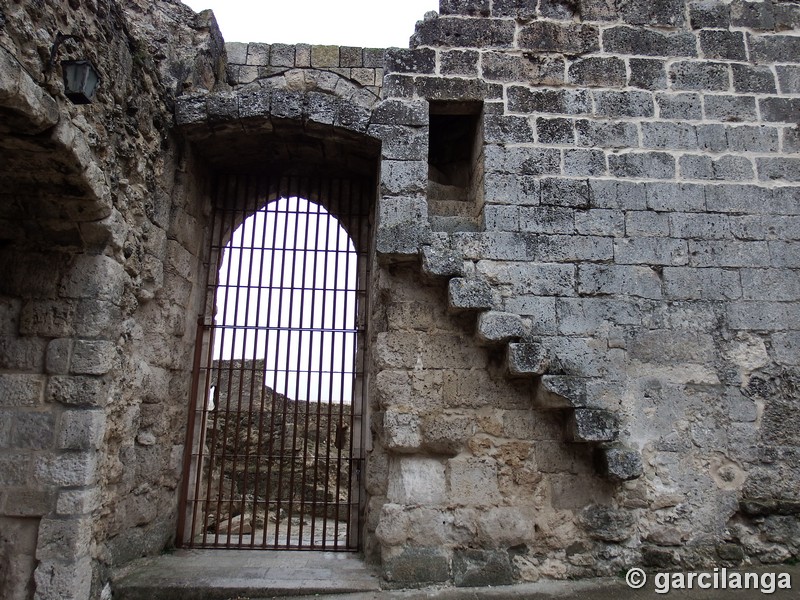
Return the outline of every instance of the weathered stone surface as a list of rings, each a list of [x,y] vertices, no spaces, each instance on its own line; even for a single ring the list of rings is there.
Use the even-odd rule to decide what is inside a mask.
[[[537,344],[529,343],[508,343],[507,368],[510,375],[520,377],[528,377],[542,375],[548,371],[552,363],[551,358],[543,348]]]
[[[573,411],[569,418],[567,426],[567,438],[575,442],[605,442],[614,441],[618,435],[618,420],[615,414],[608,411],[594,409],[578,408]]]
[[[462,47],[495,48],[511,48],[514,36],[514,25],[512,21],[497,19],[489,19],[481,21],[447,17],[442,17],[425,21],[418,21],[416,29],[410,40],[411,48],[422,46],[449,46],[455,44]]]
[[[616,481],[627,481],[640,477],[643,471],[642,459],[640,453],[635,450],[621,446],[611,446],[599,450],[599,456],[601,472],[610,479]]]
[[[450,580],[450,558],[445,551],[432,548],[408,548],[396,555],[384,558],[382,572],[385,579],[392,585],[406,586],[410,585],[415,586],[426,583],[440,583]]]
[[[520,337],[524,335],[524,327],[523,322],[520,316],[515,314],[496,311],[487,311],[479,315],[477,329],[477,333],[479,338],[487,342],[494,343],[502,343]]]
[[[55,100],[35,82],[24,68],[6,48],[1,48],[0,53],[0,107],[3,111],[7,126],[25,134],[37,134],[51,127],[57,123],[59,118],[59,112]]]
[[[456,551],[453,556],[453,578],[455,586],[462,587],[508,585],[513,581],[513,569],[507,552],[500,550],[479,550],[467,549]]]
[[[390,501],[401,504],[437,504],[446,500],[445,469],[441,461],[433,458],[413,457],[398,457],[390,461],[390,477],[388,495]]]
[[[448,304],[452,309],[482,310],[491,309],[493,304],[491,288],[486,282],[477,279],[459,278],[452,278],[448,284]]]
[[[581,514],[581,523],[589,532],[593,538],[605,541],[620,542],[630,538],[633,533],[634,518],[632,514],[621,509],[594,504],[583,510]]]
[[[523,26],[519,33],[517,43],[524,50],[543,52],[555,52],[573,55],[582,54],[599,50],[599,30],[594,26],[582,24],[565,24],[542,21]]]

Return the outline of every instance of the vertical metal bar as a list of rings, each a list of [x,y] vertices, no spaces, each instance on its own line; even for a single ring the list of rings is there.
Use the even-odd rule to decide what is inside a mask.
[[[302,182],[297,178],[295,190],[294,227],[293,243],[291,257],[291,276],[289,282],[289,311],[286,370],[287,390],[288,399],[288,382],[290,377],[292,360],[292,337],[293,331],[292,322],[294,315],[296,290],[295,284],[297,253],[297,244],[299,229],[300,204],[299,191]],[[286,538],[286,546],[292,546],[291,539],[292,521],[294,509],[294,486],[296,469],[294,462],[296,454],[297,436],[300,403],[295,392],[295,398],[291,398],[292,404],[293,420],[291,450],[288,475],[289,491]],[[299,371],[299,361],[297,365]]]
[[[237,467],[240,455],[240,444],[242,440],[241,426],[243,422],[242,407],[248,372],[250,377],[249,392],[246,396],[247,409],[243,458],[244,464],[241,480],[241,500],[239,508],[239,530],[237,547],[241,547],[245,521],[245,508],[248,491],[248,472],[252,427],[252,406],[255,382],[255,349],[254,347],[252,359],[248,360],[247,346],[251,328],[250,303],[253,278],[253,270],[256,227],[255,210],[256,194],[252,177],[247,176],[244,192],[243,220],[239,227],[241,231],[241,258],[244,262],[245,224],[251,228],[250,242],[247,249],[248,257],[242,346],[237,416],[236,421],[235,451],[232,469],[232,477],[234,485],[238,478]],[[234,518],[230,518],[229,538]],[[242,283],[241,279],[236,283],[241,287]]]
[[[324,223],[323,232],[325,240],[323,244],[322,258],[323,258],[321,283],[322,301],[320,305],[320,340],[319,381],[317,385],[317,397],[320,404],[318,412],[317,422],[322,424],[322,405],[324,401],[328,405],[325,411],[326,417],[325,437],[322,462],[322,478],[324,482],[322,501],[322,548],[326,548],[328,527],[328,476],[330,472],[330,387],[329,385],[327,399],[323,394],[323,381],[327,375],[324,362],[325,352],[324,347],[328,333],[326,325],[328,300],[328,266],[330,242],[330,226],[329,215],[327,211],[324,216]],[[325,183],[326,192],[325,196],[328,201],[327,207],[329,211],[333,187],[332,181],[329,177]]]
[[[204,332],[202,315],[198,320],[195,343],[194,362],[190,400],[190,407],[183,458],[184,471],[181,485],[178,521],[177,538],[178,545],[183,545],[184,537],[189,484],[189,476],[191,472],[192,458],[192,447],[195,435],[194,430],[196,422],[197,411],[200,362],[202,355],[202,345]],[[194,517],[194,504],[191,511]],[[191,518],[192,526],[195,518]],[[195,478],[199,480],[199,476]]]
[[[269,334],[267,329],[264,352],[264,356],[260,370],[261,382],[259,393],[259,412],[255,469],[253,485],[254,504],[253,509],[253,529],[250,541],[250,548],[255,547],[256,535],[255,525],[257,521],[260,477],[260,469],[263,458],[262,454],[266,388],[266,367],[268,338]],[[266,254],[267,218],[267,206],[271,184],[271,180],[268,178],[264,187],[264,181],[260,180],[259,190],[257,190],[258,200],[261,204],[263,198],[264,205],[258,211],[263,214],[263,222],[261,227],[262,235],[260,247],[259,278],[256,301],[257,310],[256,317],[256,326],[254,338],[254,348],[258,349],[258,341],[261,330],[261,310],[262,292],[264,288],[264,274],[265,268],[264,261]],[[264,518],[264,528],[265,532],[268,522],[268,497],[265,497]],[[262,187],[266,188],[263,194],[259,193]],[[267,309],[267,318],[270,316]]]
[[[340,295],[343,306],[339,311],[334,310],[334,327],[336,327],[336,318],[341,319],[341,355],[343,361],[346,354],[348,333],[346,332],[348,303],[350,291],[349,286],[349,238],[341,240],[341,228],[337,232],[337,236],[335,252],[336,262],[334,280],[334,286],[338,289],[334,295],[334,302],[338,302]],[[340,504],[342,469],[342,444],[336,442],[336,471],[335,496],[334,549],[339,546]],[[338,414],[336,430],[336,437],[344,435],[343,428],[344,405],[345,363],[341,362],[338,375],[340,390],[338,401]],[[339,179],[339,200],[345,195],[346,182]],[[340,263],[344,258],[344,277],[342,278],[340,271]],[[341,247],[343,240],[345,245],[343,253]],[[332,357],[332,371],[334,363]],[[331,357],[335,356],[334,350]],[[340,285],[343,291],[339,291]]]
[[[280,349],[280,335],[285,327],[281,323],[280,316],[283,310],[284,300],[286,265],[286,249],[288,238],[288,220],[292,181],[290,176],[287,182],[287,198],[285,214],[282,250],[282,263],[281,280],[279,288],[279,299],[278,342],[276,346]],[[288,397],[282,393],[282,403],[283,407],[282,416],[282,427],[283,433],[280,437],[280,452],[278,458],[278,483],[276,503],[276,513],[279,522],[281,506],[283,502],[283,483],[285,452],[285,444],[286,416],[288,405]],[[275,546],[279,546],[279,538],[280,530],[279,523],[276,523],[275,536]],[[275,363],[276,377],[280,364],[280,356],[276,351],[276,359]],[[291,340],[290,332],[287,330],[287,348]],[[277,396],[277,390],[273,393]]]
[[[230,369],[229,387],[233,389],[236,396],[232,440],[228,437],[231,425],[230,420],[226,418],[226,444],[231,446],[232,453],[230,471],[230,496],[227,508],[228,513],[226,539],[226,547],[231,547],[231,543],[234,519],[234,505],[236,501],[237,479],[237,468],[240,445],[245,358],[246,329],[241,329],[240,295],[244,289],[245,303],[249,296],[249,285],[243,285],[242,276],[245,269],[245,225],[247,218],[247,201],[248,183],[244,176],[238,176],[236,202],[241,204],[241,218],[237,219],[238,223],[232,235],[230,246],[232,252],[234,248],[234,239],[239,238],[238,248],[239,256],[235,285],[236,293],[236,303],[233,323],[225,323],[232,328],[232,345],[229,365]],[[239,342],[242,351],[237,365],[237,339],[240,333],[243,339]],[[244,311],[244,324],[247,324],[247,304]],[[231,398],[229,393],[228,405],[230,408]]]
[[[267,326],[268,324],[268,335],[267,348],[265,354],[265,367],[270,351],[275,354],[270,403],[270,415],[269,448],[267,454],[267,478],[265,494],[266,504],[265,526],[262,538],[262,546],[267,547],[267,534],[269,518],[269,508],[272,504],[271,497],[273,491],[272,480],[275,446],[275,430],[277,395],[276,389],[277,383],[278,350],[280,345],[280,328],[276,327],[274,337],[272,333],[272,322],[274,293],[276,276],[275,269],[278,251],[279,208],[282,195],[281,191],[283,178],[278,177],[276,184],[276,199],[267,206],[267,214],[274,211],[273,228],[271,242],[271,259],[269,281]],[[276,326],[280,325],[280,309],[282,305],[279,299]],[[276,501],[276,532],[279,525],[279,513]],[[273,336],[275,339],[274,346],[270,349],[270,345]],[[279,287],[278,296],[282,292]],[[270,211],[270,204],[274,210]]]
[[[310,323],[312,330],[312,344],[314,339],[313,335],[318,334],[317,353],[319,366],[317,375],[316,404],[316,418],[314,442],[314,462],[312,479],[314,491],[311,525],[312,532],[311,545],[315,547],[315,542],[317,527],[317,517],[320,501],[317,497],[319,488],[320,458],[320,441],[321,409],[323,400],[321,396],[322,366],[322,353],[319,348],[324,342],[324,331],[317,331],[316,323],[317,293],[320,289],[318,284],[320,251],[320,224],[322,220],[323,190],[324,183],[321,178],[318,182],[318,201],[316,209],[316,216],[314,240],[314,266],[312,288],[312,310],[310,316]],[[323,279],[321,290],[322,300],[321,325],[324,321],[325,283]],[[323,277],[325,270],[324,254],[322,254],[323,263],[322,265]],[[311,386],[311,379],[309,375],[309,395]],[[324,530],[324,515],[323,517],[323,532]]]
[[[304,340],[307,336],[307,332],[304,326],[307,293],[306,282],[309,253],[309,236],[311,209],[312,201],[307,197],[303,214],[305,222],[303,237],[302,260],[302,270],[299,283],[300,304],[299,309],[299,319],[297,325],[299,332],[299,338],[297,350],[297,368],[295,388],[296,392],[295,404],[300,405],[301,377],[308,378],[308,366],[300,361],[310,361],[310,347],[305,353],[309,355],[308,359],[304,358]],[[300,467],[300,483],[298,543],[302,548],[305,544],[303,535],[305,520],[305,498],[306,494],[305,477],[308,452],[310,401],[309,395],[305,394],[303,415],[302,460]],[[304,179],[303,187],[307,190],[306,196],[310,197],[310,179]],[[295,429],[295,434],[299,426],[296,422]],[[296,474],[293,469],[293,479]],[[299,237],[294,243],[297,245]],[[290,486],[294,489],[294,483]]]
[[[228,264],[225,285],[225,299],[220,327],[222,335],[219,355],[217,359],[220,378],[224,369],[223,358],[225,350],[224,339],[226,333],[230,328],[231,346],[231,354],[235,350],[236,342],[236,329],[230,327],[228,311],[230,303],[230,295],[232,291],[234,296],[233,322],[236,322],[238,314],[238,301],[239,287],[231,284],[232,278],[231,273],[235,255],[233,244],[233,236],[237,227],[236,222],[237,211],[235,205],[238,194],[239,179],[232,176],[233,183],[230,195],[225,199],[230,215],[230,224],[227,231],[231,234],[227,245],[228,251]],[[220,433],[222,440],[222,446],[219,458],[219,484],[217,488],[214,541],[218,545],[220,536],[219,526],[225,499],[224,489],[226,461],[228,454],[228,433],[230,425],[231,401],[231,396],[233,381],[233,362],[231,358],[227,362],[227,375],[225,401],[225,415]],[[217,412],[221,414],[221,402]]]

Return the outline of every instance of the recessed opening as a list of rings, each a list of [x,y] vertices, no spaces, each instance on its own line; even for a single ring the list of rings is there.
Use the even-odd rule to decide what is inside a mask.
[[[233,175],[220,185],[210,241],[206,314],[199,325],[193,388],[192,456],[190,461],[179,543],[194,548],[241,548],[355,551],[360,548],[362,497],[361,472],[364,453],[364,385],[367,261],[371,180],[299,177],[259,178]]]
[[[429,214],[433,217],[431,221],[434,229],[454,230],[473,229],[480,213],[482,201],[483,151],[481,120],[482,102],[430,102],[429,114],[428,193]]]

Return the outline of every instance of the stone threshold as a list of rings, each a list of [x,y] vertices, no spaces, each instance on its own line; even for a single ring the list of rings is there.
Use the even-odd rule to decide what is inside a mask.
[[[357,554],[348,553],[293,551],[232,550],[177,550],[170,554],[140,559],[129,564],[114,574],[112,587],[114,600],[221,600],[360,593],[380,591],[380,580],[369,565],[365,564]]]

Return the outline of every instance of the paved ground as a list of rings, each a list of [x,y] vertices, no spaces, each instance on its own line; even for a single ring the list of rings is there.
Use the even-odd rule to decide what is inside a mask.
[[[670,598],[697,600],[752,600],[760,598],[782,600],[797,600],[800,596],[800,565],[780,565],[770,568],[752,569],[766,585],[771,573],[776,574],[776,589],[779,574],[789,574],[792,589],[763,593],[756,589],[740,590],[725,589],[711,590],[698,589],[696,581],[692,590],[657,588],[652,572],[642,590],[631,590],[621,578],[574,581],[547,581],[490,588],[427,588],[419,590],[380,590],[380,581],[369,567],[354,554],[313,552],[278,552],[219,550],[179,550],[172,554],[143,559],[116,574],[114,589],[114,600],[261,600],[278,597],[286,600],[324,595],[325,600],[455,600],[510,599],[543,600],[575,599],[584,600],[652,600]]]

